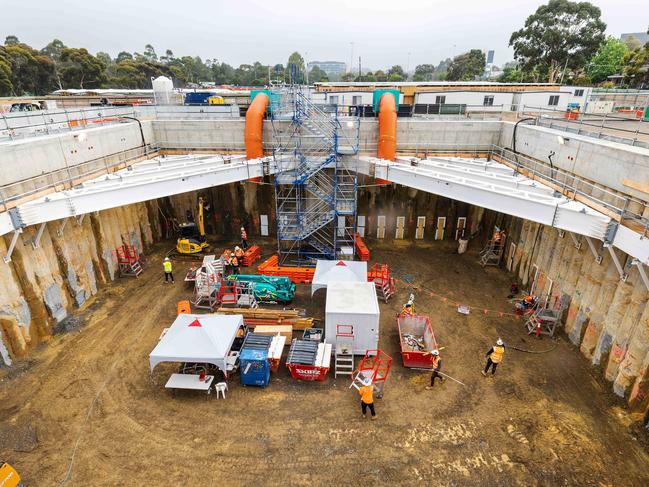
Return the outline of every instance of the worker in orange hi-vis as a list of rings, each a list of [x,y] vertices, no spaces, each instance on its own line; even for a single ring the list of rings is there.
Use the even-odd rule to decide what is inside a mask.
[[[371,419],[374,421],[377,417],[374,406],[373,393],[374,387],[369,379],[364,381],[362,386],[359,389],[359,393],[361,397],[361,405],[362,417],[365,418],[368,407],[371,413]]]
[[[241,230],[241,235],[242,247],[244,250],[248,248],[247,239],[247,233],[244,227],[242,225]]]

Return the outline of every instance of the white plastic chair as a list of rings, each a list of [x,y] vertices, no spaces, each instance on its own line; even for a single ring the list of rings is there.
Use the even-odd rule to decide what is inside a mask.
[[[217,400],[219,397],[219,393],[221,393],[224,400],[226,396],[226,392],[228,389],[228,384],[225,382],[218,382],[220,383],[216,383],[214,387],[216,392],[216,396]]]

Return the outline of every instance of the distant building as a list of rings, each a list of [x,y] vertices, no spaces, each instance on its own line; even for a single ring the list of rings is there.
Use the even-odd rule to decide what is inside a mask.
[[[325,72],[329,75],[343,75],[346,71],[346,63],[342,62],[332,61],[310,61],[307,66],[309,71],[310,71],[316,66]]]
[[[649,34],[641,32],[637,33],[625,33],[621,34],[620,39],[620,41],[625,42],[628,38],[632,37],[637,40],[640,44],[640,45],[644,45],[645,43],[649,42]]]

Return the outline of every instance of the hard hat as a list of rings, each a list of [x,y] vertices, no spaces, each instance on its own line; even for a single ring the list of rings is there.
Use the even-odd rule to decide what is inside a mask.
[[[240,247],[239,246],[235,246],[235,251],[240,249]]]
[[[437,356],[439,356],[439,350],[435,349],[433,350],[432,351],[432,355]]]
[[[242,226],[241,229],[242,231],[246,229]]]
[[[166,261],[170,261],[170,258],[169,257],[165,257],[164,261],[165,260]]]
[[[496,345],[501,346],[503,345],[503,343],[502,339],[498,338],[496,342]]]

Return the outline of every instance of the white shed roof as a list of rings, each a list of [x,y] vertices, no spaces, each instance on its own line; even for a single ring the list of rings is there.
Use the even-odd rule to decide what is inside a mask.
[[[221,315],[209,314],[205,315],[185,314],[180,314],[150,354],[150,367],[152,371],[160,362],[187,362],[210,363],[226,371],[226,360],[239,328],[243,323],[243,317],[239,315]]]
[[[312,295],[319,289],[326,288],[330,282],[367,282],[367,262],[355,261],[333,260],[317,260],[316,268],[312,282]]]
[[[356,314],[375,315],[379,315],[379,308],[375,285],[374,283],[362,282],[330,282],[327,288],[326,305],[326,313],[335,313]]]

